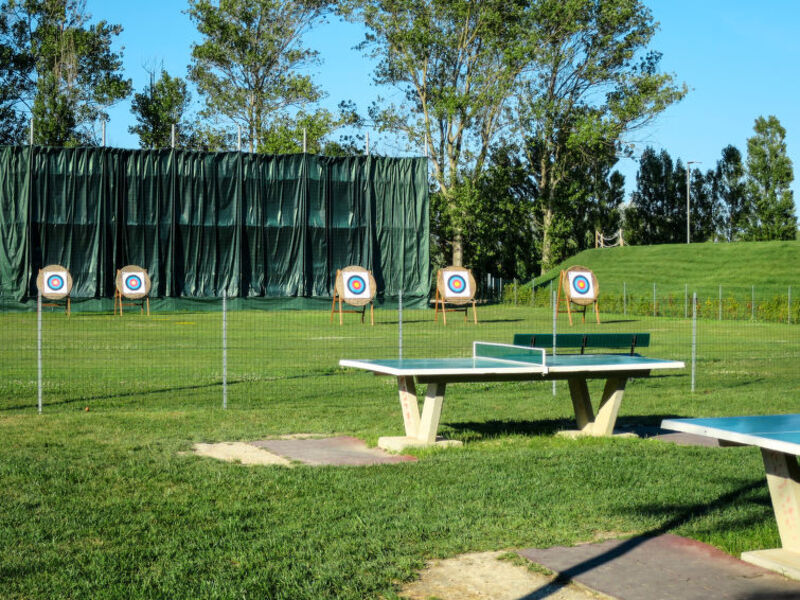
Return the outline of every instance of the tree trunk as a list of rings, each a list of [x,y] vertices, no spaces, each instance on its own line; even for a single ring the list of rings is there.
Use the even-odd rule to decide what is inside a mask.
[[[545,210],[543,215],[542,228],[543,229],[542,238],[541,275],[544,275],[547,270],[551,267],[552,255],[552,237],[551,230],[553,218],[553,212],[552,208],[548,206]]]
[[[452,257],[452,265],[460,267],[463,266],[463,237],[462,232],[458,231],[454,234],[454,238],[452,244],[452,248],[453,252]]]

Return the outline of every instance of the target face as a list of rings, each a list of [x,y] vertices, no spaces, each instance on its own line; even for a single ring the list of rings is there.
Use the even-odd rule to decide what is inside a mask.
[[[370,285],[368,275],[361,273],[344,273],[344,299],[371,299],[371,294]]]
[[[444,278],[444,284],[446,297],[451,298],[472,298],[472,292],[470,286],[469,277],[467,271],[454,271],[445,273]]]
[[[146,291],[145,274],[142,272],[128,272],[123,274],[122,283],[122,294],[126,296],[136,297],[145,295]]]
[[[574,271],[576,272],[569,272],[569,276],[570,296],[576,298],[593,299],[595,296],[595,292],[593,284],[592,274],[589,272]]]
[[[43,272],[42,287],[42,295],[51,298],[56,299],[59,297],[63,297],[69,294],[68,273],[64,270],[48,270]]]

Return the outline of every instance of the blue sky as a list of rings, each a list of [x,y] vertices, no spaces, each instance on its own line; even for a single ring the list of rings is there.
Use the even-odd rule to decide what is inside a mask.
[[[745,154],[747,138],[752,135],[754,120],[760,115],[776,115],[787,132],[787,148],[795,168],[794,194],[800,199],[800,89],[800,5],[797,0],[771,0],[763,3],[750,0],[651,0],[646,2],[661,27],[650,47],[663,53],[661,68],[687,83],[691,90],[685,100],[664,112],[651,126],[633,135],[638,151],[648,146],[666,149],[674,159],[700,161],[701,170],[713,169],[725,145],[734,144]],[[197,40],[196,30],[183,12],[187,4],[182,0],[88,0],[87,9],[95,18],[124,25],[116,46],[124,46],[125,72],[139,92],[149,82],[145,67],[164,66],[170,74],[185,77],[192,42]],[[343,99],[353,100],[362,111],[379,95],[390,98],[397,92],[378,88],[371,82],[372,63],[352,47],[362,39],[360,27],[334,19],[314,30],[307,43],[322,55],[323,64],[310,71],[328,95],[326,103],[332,109]],[[137,138],[126,131],[133,122],[129,100],[112,107],[106,143],[119,147],[138,147]],[[388,155],[404,153],[404,145],[387,139],[374,139],[372,145]],[[635,184],[636,160],[621,160],[617,167],[625,176],[629,192]]]

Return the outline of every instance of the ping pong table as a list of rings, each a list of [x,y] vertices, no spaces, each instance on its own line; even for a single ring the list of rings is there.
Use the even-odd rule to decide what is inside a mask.
[[[800,579],[800,468],[796,457],[800,454],[800,414],[682,419],[670,419],[662,421],[662,428],[718,439],[721,445],[748,445],[760,448],[765,468],[768,487],[781,541],[782,548],[744,552],[741,556],[742,560],[776,571],[795,579]]]
[[[437,432],[443,404],[446,385],[450,383],[529,380],[538,381],[564,379],[568,382],[579,433],[594,436],[612,436],[627,381],[630,377],[646,377],[652,370],[684,368],[684,362],[643,357],[635,354],[575,354],[547,355],[546,349],[485,342],[474,342],[471,358],[354,360],[342,359],[339,366],[366,370],[378,375],[396,376],[406,436],[399,437],[381,437],[378,445],[384,449],[397,450],[410,446],[422,446],[460,443],[446,440],[437,441]],[[596,416],[593,411],[587,380],[605,377],[606,381]],[[421,417],[416,394],[416,384],[427,384]]]

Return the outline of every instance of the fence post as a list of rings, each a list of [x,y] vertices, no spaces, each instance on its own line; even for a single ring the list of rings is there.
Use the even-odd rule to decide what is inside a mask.
[[[718,320],[722,321],[722,287],[723,286],[719,285],[719,303],[718,316]]]
[[[42,362],[42,296],[40,290],[37,297],[37,396],[38,414],[42,414],[42,397],[43,393],[42,386],[42,371],[43,367]]]
[[[751,320],[755,320],[755,297],[754,286],[755,285],[751,286]]]
[[[691,391],[693,394],[695,390],[696,370],[696,352],[697,330],[697,295],[695,291],[693,294],[692,306],[693,304],[692,321],[692,339],[691,362]]]
[[[401,359],[403,358],[403,292],[400,288],[398,298],[398,358]]]
[[[518,299],[518,294],[517,281],[515,278],[513,282],[514,290],[514,304],[516,307]]]
[[[223,292],[222,299],[222,385],[223,409],[227,410],[227,315],[226,292]]]
[[[557,305],[556,300],[554,296],[554,292],[551,292],[551,303],[553,307],[553,349],[552,347],[554,357],[556,354],[556,344],[557,322]],[[556,396],[556,382],[557,381],[553,380],[552,385],[552,390],[553,396]]]
[[[623,315],[626,316],[627,314],[627,299],[626,282],[623,282]]]
[[[685,284],[684,306],[684,319],[688,318],[688,284]]]
[[[653,316],[656,317],[657,315],[657,309],[656,288],[656,284],[654,281],[653,286]]]
[[[787,324],[791,324],[791,286],[789,286],[788,289],[788,294],[787,313]]]

